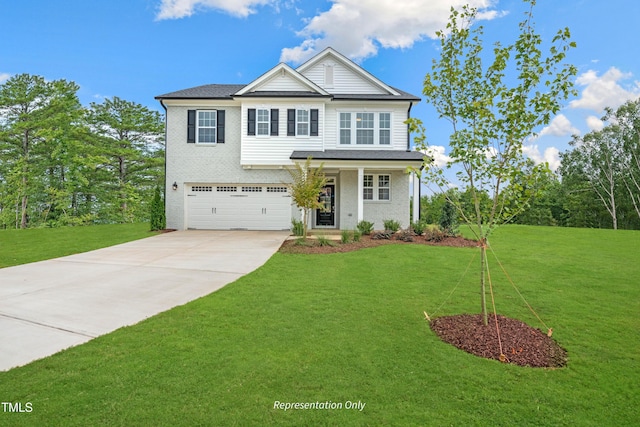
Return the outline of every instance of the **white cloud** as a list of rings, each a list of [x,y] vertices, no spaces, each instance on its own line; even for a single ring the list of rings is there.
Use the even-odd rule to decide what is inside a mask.
[[[451,159],[445,152],[446,148],[443,146],[430,146],[421,152],[433,158],[434,159],[433,164],[437,167],[441,168],[445,166]]]
[[[495,1],[491,0],[444,0],[436,1],[414,0],[332,0],[332,6],[328,11],[320,13],[306,22],[306,26],[297,34],[304,39],[300,45],[292,48],[283,48],[280,61],[298,63],[302,62],[323,49],[330,46],[356,61],[375,55],[379,46],[386,48],[410,48],[417,41],[427,38],[435,38],[436,31],[444,29],[448,21],[451,7],[459,7],[466,3],[479,9],[478,18],[486,21],[505,14],[491,9]]]
[[[549,147],[545,149],[543,154],[540,153],[540,150],[537,144],[533,144],[529,145],[525,145],[522,149],[523,153],[533,160],[537,164],[546,162],[549,164],[549,168],[553,171],[556,171],[559,167],[561,163],[559,156],[559,150],[554,147]]]
[[[201,10],[212,9],[219,10],[238,17],[246,17],[251,14],[255,13],[255,6],[278,3],[274,0],[162,0],[156,19],[158,20],[171,19],[177,19],[191,16],[196,12]]]
[[[601,76],[598,76],[596,71],[590,70],[580,75],[576,80],[577,85],[584,87],[581,97],[579,99],[571,101],[569,105],[572,108],[582,108],[600,112],[606,107],[616,108],[629,100],[640,97],[640,83],[636,81],[632,84],[623,86],[622,83],[632,77],[632,73],[624,73],[614,67],[612,67]]]
[[[10,74],[6,73],[0,73],[0,84],[1,84],[8,80],[11,76]]]
[[[588,116],[586,120],[587,124],[588,128],[589,126],[590,131],[599,131],[603,129],[604,127],[604,122],[599,118],[595,116]]]
[[[549,135],[556,136],[567,136],[578,135],[580,134],[580,130],[573,126],[567,117],[562,114],[560,114],[554,118],[549,125],[540,132],[539,136]]]

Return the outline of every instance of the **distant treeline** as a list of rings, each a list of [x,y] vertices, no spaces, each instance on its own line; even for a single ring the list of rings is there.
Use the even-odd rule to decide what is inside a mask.
[[[162,115],[143,106],[114,97],[88,106],[81,105],[77,95],[79,87],[76,83],[63,80],[48,81],[39,76],[20,74],[12,77],[0,86],[0,228],[20,228],[105,223],[134,222],[148,220],[150,203],[156,186],[162,185],[164,169],[164,127]]]

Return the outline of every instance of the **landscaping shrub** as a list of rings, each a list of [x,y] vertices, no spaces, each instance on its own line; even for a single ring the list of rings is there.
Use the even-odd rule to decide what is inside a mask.
[[[400,224],[398,221],[394,220],[383,220],[385,231],[389,231],[393,233],[397,232],[400,228]]]
[[[435,228],[430,228],[426,230],[425,231],[424,233],[426,241],[439,242],[443,240],[447,237],[448,237],[448,234],[439,228],[437,227],[433,227]]]
[[[357,225],[357,229],[364,235],[370,235],[373,230],[374,224],[370,222],[366,221],[362,220],[364,221],[360,221]]]
[[[359,242],[361,238],[362,234],[359,229],[354,229],[353,232],[353,241],[355,242]]]
[[[351,232],[348,230],[342,230],[341,233],[341,241],[343,244],[348,243],[351,239]]]
[[[425,223],[420,221],[416,221],[416,222],[411,223],[411,228],[416,235],[422,235],[427,227],[427,223],[426,225]]]
[[[319,235],[318,234],[317,239],[319,246],[334,246],[334,243],[324,235]]]
[[[303,236],[304,234],[304,225],[302,221],[297,221],[299,220],[292,219],[292,231],[295,237],[296,236]]]
[[[407,230],[402,230],[396,233],[395,234],[396,239],[401,241],[408,242],[413,242],[414,240],[413,236],[414,234],[411,229],[405,229]]]
[[[393,232],[387,231],[378,231],[371,234],[371,239],[376,240],[390,240],[393,234]]]
[[[156,186],[154,194],[150,207],[150,230],[152,231],[163,230],[166,226],[166,222],[164,204],[162,200],[160,188],[159,186]]]
[[[458,234],[457,225],[457,215],[455,206],[450,202],[446,201],[443,206],[440,220],[439,224],[441,229],[446,235],[450,236],[454,236]]]

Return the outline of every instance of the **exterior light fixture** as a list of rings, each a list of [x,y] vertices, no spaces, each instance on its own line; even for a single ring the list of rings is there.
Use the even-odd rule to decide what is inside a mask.
[[[172,184],[172,188],[175,192],[178,188],[178,186],[177,182],[174,181],[173,186]]]

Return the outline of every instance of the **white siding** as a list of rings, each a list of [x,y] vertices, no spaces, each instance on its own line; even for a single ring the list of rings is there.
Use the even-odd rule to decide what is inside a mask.
[[[381,88],[344,65],[340,62],[329,62],[334,65],[333,76],[333,85],[326,87],[324,83],[324,62],[320,62],[304,72],[303,75],[330,93],[335,94],[388,94],[388,92]]]
[[[324,121],[325,116],[324,109],[324,104],[302,103],[270,103],[266,102],[262,104],[245,104],[242,108],[241,129],[242,139],[240,164],[244,166],[263,166],[267,165],[276,166],[291,165],[290,154],[296,150],[322,151],[325,130]],[[319,135],[303,137],[287,136],[287,109],[319,109]],[[249,108],[279,109],[279,129],[278,136],[253,136],[247,135],[247,112]]]
[[[309,87],[302,84],[298,81],[293,78],[290,74],[286,73],[283,75],[279,73],[267,81],[263,84],[256,88],[256,91],[310,91]]]

